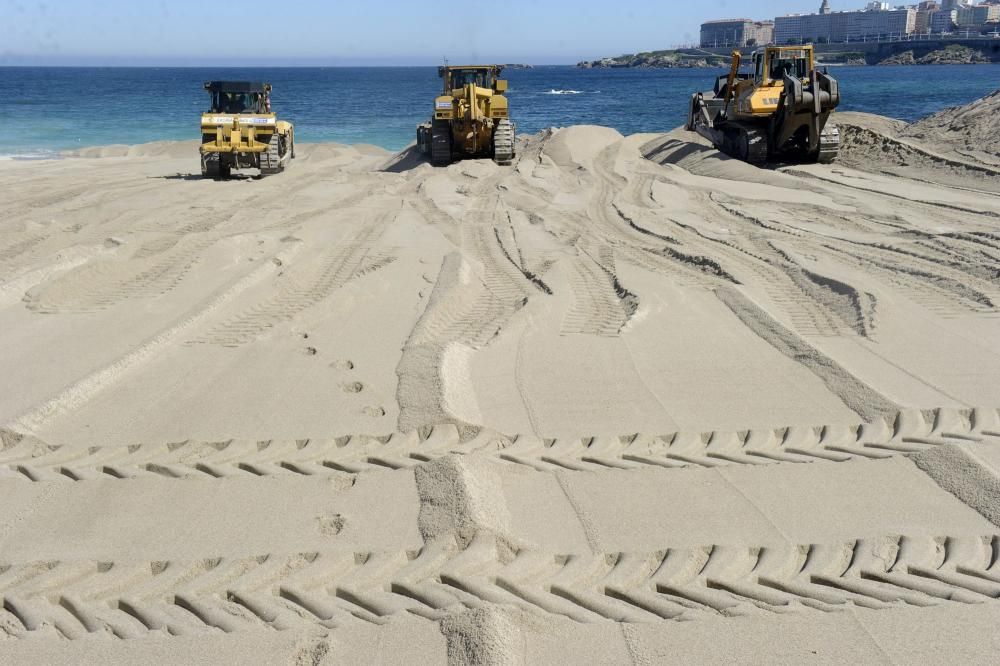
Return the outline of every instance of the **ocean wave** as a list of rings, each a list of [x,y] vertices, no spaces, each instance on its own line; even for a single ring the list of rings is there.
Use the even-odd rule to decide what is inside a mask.
[[[584,91],[574,90],[559,90],[553,89],[545,93],[551,95],[573,95],[584,94]]]
[[[9,161],[28,161],[51,160],[58,160],[64,158],[59,152],[42,150],[44,151],[33,151],[13,153],[0,153],[0,160]]]

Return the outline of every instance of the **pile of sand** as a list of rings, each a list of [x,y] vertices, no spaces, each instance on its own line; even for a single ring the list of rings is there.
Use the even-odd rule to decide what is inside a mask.
[[[955,185],[965,183],[987,191],[1000,192],[1000,90],[967,106],[948,109],[910,125],[870,114],[848,112],[835,114],[834,121],[841,129],[842,145],[840,163],[870,172],[890,172],[919,178],[921,173],[934,172],[936,179]]]
[[[183,158],[197,153],[198,147],[198,141],[161,141],[135,145],[120,145],[98,146],[63,152],[63,157],[91,158],[128,157],[160,157]]]
[[[938,113],[910,125],[901,132],[901,136],[916,140],[941,152],[953,151],[975,159],[982,159],[987,156],[990,164],[1000,166],[1000,89],[986,97],[965,106],[946,109]]]
[[[622,135],[614,129],[597,126],[573,126],[565,128],[553,130],[545,146],[545,155],[559,166],[568,166],[590,162],[603,150],[612,144],[621,141]]]

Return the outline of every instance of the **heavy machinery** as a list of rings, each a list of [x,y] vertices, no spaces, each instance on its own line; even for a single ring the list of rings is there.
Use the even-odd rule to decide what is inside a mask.
[[[515,156],[515,125],[510,119],[508,101],[505,95],[508,88],[507,81],[499,78],[504,68],[500,65],[473,65],[469,66],[444,66],[439,68],[439,75],[443,81],[443,94],[435,99],[433,116],[430,122],[421,124],[417,129],[417,146],[424,154],[429,154],[433,165],[442,166],[450,165],[455,155],[490,156],[499,164],[509,164]]]
[[[203,87],[211,94],[211,109],[201,116],[201,142],[200,151],[203,177],[227,178],[232,169],[255,168],[263,175],[276,174],[284,170],[290,159],[295,158],[294,129],[291,123],[278,120],[270,105],[271,84],[266,83],[238,81],[209,81]]]
[[[717,79],[714,91],[694,93],[686,128],[699,133],[725,153],[753,164],[761,164],[771,161],[799,161],[829,163],[837,157],[840,143],[839,130],[827,121],[840,102],[839,84],[835,78],[815,67],[813,45],[787,47],[768,46],[755,52],[752,57],[752,72],[740,72],[742,56],[738,50],[733,52],[731,69],[728,75]]]

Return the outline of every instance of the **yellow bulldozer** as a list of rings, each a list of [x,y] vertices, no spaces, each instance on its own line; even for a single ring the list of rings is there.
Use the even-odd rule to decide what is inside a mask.
[[[211,81],[204,84],[205,89],[211,96],[211,109],[201,116],[201,154],[202,176],[210,178],[227,178],[233,169],[251,168],[260,170],[261,175],[279,174],[295,156],[294,129],[291,123],[278,120],[270,105],[271,85],[267,83],[238,81]]]
[[[472,65],[468,66],[444,66],[439,68],[439,75],[443,81],[443,94],[435,99],[431,121],[417,127],[417,147],[425,154],[429,154],[432,165],[445,167],[457,156],[491,157],[499,164],[509,164],[515,158],[515,124],[510,120],[508,100],[505,95],[508,87],[507,81],[499,78],[503,70],[502,65]]]
[[[739,50],[733,52],[731,69],[728,76],[718,77],[713,91],[695,93],[692,98],[686,128],[707,138],[720,150],[734,157],[755,164],[778,161],[832,162],[838,154],[840,142],[839,130],[827,121],[840,102],[839,84],[835,78],[815,67],[813,45],[788,47],[768,46],[753,53],[751,72],[740,72],[742,56]]]

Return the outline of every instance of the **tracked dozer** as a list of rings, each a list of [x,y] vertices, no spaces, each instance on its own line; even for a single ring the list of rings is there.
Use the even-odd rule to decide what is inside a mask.
[[[205,89],[211,96],[211,109],[201,116],[201,152],[202,176],[212,178],[227,178],[233,169],[251,168],[260,170],[261,175],[277,174],[284,170],[295,154],[294,129],[291,123],[278,120],[270,105],[271,84],[266,83],[238,81],[211,81],[204,84]]]
[[[815,67],[813,45],[788,47],[769,46],[758,50],[752,56],[752,72],[740,72],[741,52],[733,51],[731,73],[718,78],[713,91],[695,93],[692,98],[686,127],[710,140],[718,149],[732,156],[754,164],[785,161],[830,163],[837,157],[840,143],[839,130],[827,121],[840,102],[839,84],[835,78]]]
[[[499,78],[504,67],[500,65],[474,65],[470,66],[445,66],[438,69],[443,82],[443,94],[435,99],[433,116],[429,122],[421,124],[417,129],[417,147],[428,155],[435,166],[447,166],[457,156],[491,157],[499,164],[508,164],[515,158],[515,125],[510,119],[508,101],[506,97],[507,81]]]

